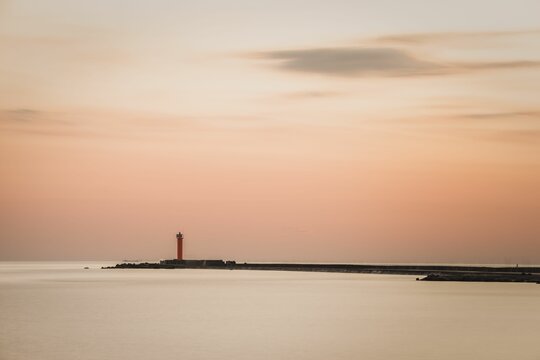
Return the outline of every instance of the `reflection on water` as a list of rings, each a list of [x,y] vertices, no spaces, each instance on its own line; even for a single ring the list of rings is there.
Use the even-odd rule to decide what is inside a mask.
[[[417,282],[410,276],[209,270],[99,270],[109,263],[0,263],[0,360],[21,359],[158,359],[333,359],[540,359],[540,284],[440,283]]]

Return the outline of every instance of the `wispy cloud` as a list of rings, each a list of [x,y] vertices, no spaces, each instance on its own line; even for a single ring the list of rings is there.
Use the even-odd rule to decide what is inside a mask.
[[[537,146],[540,145],[540,129],[529,128],[523,129],[494,129],[490,128],[480,129],[466,129],[460,128],[458,129],[452,129],[447,132],[447,134],[454,134],[463,137],[487,141],[493,142],[513,144],[524,144]]]
[[[467,124],[473,126],[470,128],[460,127],[464,133],[468,132],[475,136],[494,141],[514,143],[531,143],[540,144],[540,110],[522,110],[520,111],[506,111],[479,113],[466,113],[453,116],[453,119],[461,120],[462,125]]]
[[[176,136],[188,133],[219,133],[280,131],[284,129],[283,125],[277,125],[264,116],[244,114],[232,114],[220,116],[214,115],[200,115],[196,116],[177,114],[149,113],[85,110],[62,112],[22,108],[18,109],[0,109],[0,133],[33,135],[38,136],[96,138],[150,139],[158,137]]]
[[[323,91],[313,90],[311,91],[300,91],[283,94],[282,98],[283,97],[289,99],[315,99],[330,98],[338,96],[343,95],[343,93],[334,91]]]
[[[36,116],[38,116],[39,112],[35,110],[23,108],[18,109],[6,110],[0,111],[0,122],[6,122],[23,123],[30,122],[36,120]]]
[[[398,125],[419,133],[427,134],[431,135],[436,134],[443,134],[447,136],[465,138],[486,141],[505,143],[522,143],[540,145],[540,110],[536,109],[508,110],[501,109],[500,111],[482,112],[460,112],[452,114],[440,115],[434,114],[420,117],[398,118],[388,121],[393,126]]]
[[[34,60],[46,65],[57,64],[67,64],[71,63],[80,64],[93,64],[115,66],[129,64],[132,58],[124,43],[121,34],[110,29],[90,28],[74,25],[68,25],[62,34],[0,33],[0,51],[4,52],[7,58],[19,61],[22,65],[27,61]],[[39,56],[47,53],[46,57]]]
[[[516,111],[500,112],[478,113],[470,113],[455,115],[452,117],[457,118],[471,120],[490,120],[499,119],[503,120],[508,119],[521,119],[525,118],[530,119],[536,119],[540,120],[540,110],[536,111],[530,110],[532,111]]]
[[[491,135],[494,139],[499,140],[511,142],[518,142],[516,143],[526,142],[540,144],[540,129],[525,129],[521,130],[510,130],[494,132]]]
[[[489,127],[494,128],[503,126],[508,127],[512,127],[516,129],[530,127],[540,129],[540,110],[532,109],[521,109],[523,110],[508,111],[504,110],[487,112],[477,111],[464,112],[462,111],[447,113],[442,115],[436,112],[430,115],[402,118],[398,118],[388,121],[392,123],[400,123],[414,125],[430,125],[455,126],[462,127],[466,125],[473,127]]]
[[[394,34],[377,37],[373,39],[373,42],[381,44],[402,44],[406,45],[423,44],[444,43],[449,42],[482,41],[514,37],[533,36],[540,36],[540,29],[531,29],[529,30],[499,31],[459,32],[445,32],[423,33]]]
[[[64,137],[87,138],[94,138],[113,137],[109,135],[110,134],[76,130],[78,131],[69,130],[46,129],[40,130],[41,129],[21,128],[9,128],[4,130],[5,132],[12,133],[17,133],[22,134],[43,136],[52,137]]]
[[[532,145],[536,147],[540,146],[540,129],[534,128],[512,129],[496,129],[487,127],[483,128],[472,128],[455,127],[451,128],[426,128],[418,130],[431,137],[435,134],[445,135],[443,137],[451,137],[498,144],[519,145],[525,145],[528,147]]]
[[[26,108],[19,108],[17,109],[6,109],[0,110],[0,132],[16,134],[15,133],[33,135],[69,137],[93,137],[102,136],[103,134],[89,129],[88,127],[78,121],[73,119],[70,114]]]
[[[16,109],[8,109],[0,110],[0,124],[25,125],[69,125],[73,123],[64,119],[57,119],[58,114],[46,113],[35,109],[25,108],[20,108]]]

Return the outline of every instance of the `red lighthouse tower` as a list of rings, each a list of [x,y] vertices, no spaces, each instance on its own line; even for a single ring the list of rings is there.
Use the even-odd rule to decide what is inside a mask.
[[[177,260],[183,260],[183,235],[180,231],[176,236],[177,240]]]

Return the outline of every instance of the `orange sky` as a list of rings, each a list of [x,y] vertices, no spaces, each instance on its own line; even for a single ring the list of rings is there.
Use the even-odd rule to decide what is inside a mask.
[[[330,2],[237,1],[225,4],[215,1],[159,1],[137,5],[123,1],[70,2],[0,1],[0,260],[67,259],[153,259],[174,257],[175,232],[184,231],[187,257],[254,261],[540,263],[540,20],[540,5],[537,1],[491,2],[408,1],[406,6],[387,1]]]

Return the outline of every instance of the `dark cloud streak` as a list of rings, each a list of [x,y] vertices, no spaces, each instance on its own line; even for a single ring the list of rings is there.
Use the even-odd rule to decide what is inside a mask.
[[[447,75],[474,72],[488,70],[519,69],[540,67],[540,61],[519,61],[440,62],[421,59],[404,50],[396,48],[385,48],[344,47],[340,48],[321,48],[290,50],[282,50],[259,53],[259,57],[276,61],[279,68],[284,70],[334,76],[349,77],[375,76],[384,77],[401,77]]]
[[[280,51],[268,52],[259,54],[264,58],[280,61],[278,67],[287,70],[341,76],[354,76],[377,75],[394,76],[423,75],[436,74],[446,67],[432,62],[419,60],[402,50],[389,48],[370,48],[348,47],[346,48],[322,48]]]

